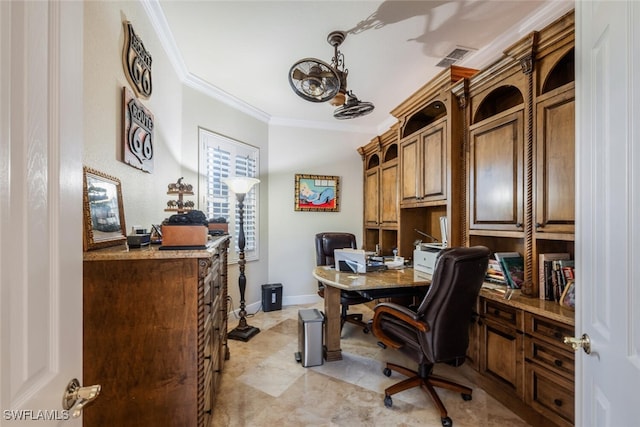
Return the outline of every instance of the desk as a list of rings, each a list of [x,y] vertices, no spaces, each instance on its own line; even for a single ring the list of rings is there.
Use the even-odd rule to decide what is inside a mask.
[[[319,266],[314,269],[313,276],[325,285],[324,295],[325,327],[324,357],[328,361],[342,360],[340,341],[340,290],[363,291],[377,289],[384,289],[419,286],[425,286],[431,284],[431,275],[426,274],[415,271],[411,268],[407,268],[399,270],[389,270],[359,274],[348,272],[340,272],[331,267],[325,266]]]

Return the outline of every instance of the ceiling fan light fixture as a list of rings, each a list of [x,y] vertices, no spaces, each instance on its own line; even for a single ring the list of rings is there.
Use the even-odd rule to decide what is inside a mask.
[[[330,65],[324,62],[314,58],[305,58],[295,63],[291,68],[289,72],[289,82],[294,92],[304,99],[313,102],[324,102],[332,99],[339,90],[340,86],[340,77]]]
[[[374,110],[374,106],[372,102],[360,101],[350,90],[347,94],[347,99],[346,103],[342,106],[336,109],[333,114],[334,118],[341,120],[347,119],[351,119],[364,116],[370,113]]]

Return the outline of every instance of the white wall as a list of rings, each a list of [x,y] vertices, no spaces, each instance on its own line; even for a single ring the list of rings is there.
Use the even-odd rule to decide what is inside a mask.
[[[310,274],[315,265],[314,235],[323,231],[347,231],[356,234],[359,247],[362,243],[363,191],[362,159],[356,149],[369,142],[373,135],[271,125],[269,131],[269,187],[267,196],[269,201],[269,283],[283,283],[283,305],[309,302],[317,300],[317,283]],[[340,212],[295,212],[294,207],[294,182],[296,173],[340,176]]]
[[[259,195],[259,245],[259,260],[246,263],[245,270],[247,281],[247,287],[245,293],[245,300],[250,304],[261,301],[261,291],[260,284],[267,283],[269,252],[267,246],[269,238],[269,226],[267,189],[269,185],[268,168],[268,155],[269,151],[268,136],[268,126],[266,122],[253,118],[218,101],[191,87],[185,87],[183,93],[182,145],[183,153],[183,172],[185,179],[194,184],[198,185],[198,128],[201,127],[233,139],[260,148],[260,165],[259,178],[262,182],[258,185]],[[237,264],[229,265],[228,286],[234,309],[238,309],[239,305],[238,272]],[[252,312],[260,307],[251,305],[248,311]]]
[[[159,223],[168,216],[164,211],[168,197],[166,193],[168,183],[177,181],[181,174],[182,86],[139,2],[92,2],[84,4],[84,147],[83,164],[118,178],[122,181],[123,201],[127,231],[134,225],[148,226]],[[152,56],[152,72],[153,92],[149,99],[140,102],[154,114],[154,171],[150,174],[122,163],[122,87],[132,88],[125,76],[122,57],[124,38],[123,23],[126,19],[131,22],[136,33]]]

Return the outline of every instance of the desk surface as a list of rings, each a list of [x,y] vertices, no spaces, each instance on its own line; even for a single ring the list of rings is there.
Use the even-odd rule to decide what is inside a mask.
[[[413,268],[406,268],[397,270],[393,269],[371,272],[360,274],[336,271],[335,268],[328,266],[319,266],[314,269],[313,274],[314,278],[327,285],[346,290],[360,291],[364,290],[419,286],[429,285],[431,282],[431,275],[415,271]]]

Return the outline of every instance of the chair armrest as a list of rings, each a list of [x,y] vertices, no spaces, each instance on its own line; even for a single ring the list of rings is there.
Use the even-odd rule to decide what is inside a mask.
[[[383,330],[380,323],[382,318],[383,313],[402,321],[422,332],[427,332],[429,328],[428,324],[418,318],[415,312],[401,305],[392,303],[379,303],[374,310],[374,317],[372,321],[372,330],[374,335],[382,341],[386,345],[396,349],[402,347],[402,343],[397,342],[386,334]]]

